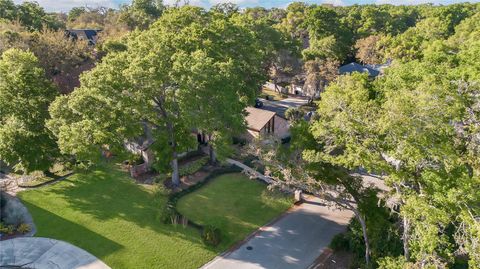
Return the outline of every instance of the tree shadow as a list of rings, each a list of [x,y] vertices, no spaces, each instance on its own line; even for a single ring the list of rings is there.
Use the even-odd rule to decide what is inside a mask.
[[[23,202],[33,216],[37,226],[38,234],[43,237],[51,238],[68,242],[89,252],[99,258],[102,258],[123,248],[123,246],[113,241],[78,224],[74,223],[59,216],[25,201]],[[83,235],[80,237],[77,235],[79,234]]]
[[[110,165],[102,165],[97,170],[82,174],[77,174],[61,182],[59,187],[56,186],[46,191],[62,197],[68,203],[68,207],[73,211],[77,211],[88,215],[100,221],[105,221],[115,219],[119,219],[133,223],[140,227],[146,227],[154,231],[173,237],[189,241],[196,244],[203,244],[201,240],[200,236],[193,237],[190,228],[184,228],[180,225],[175,226],[161,223],[157,217],[161,209],[160,207],[165,203],[167,198],[156,194],[155,190],[150,190],[133,182],[126,173],[121,171]]]
[[[346,226],[345,224],[331,219],[331,216],[325,215],[320,212],[315,212],[300,210],[285,217],[258,233],[236,249],[227,255],[211,268],[228,268],[232,266],[240,266],[260,268],[308,268],[322,252],[324,248],[328,246],[334,235],[344,231]]]

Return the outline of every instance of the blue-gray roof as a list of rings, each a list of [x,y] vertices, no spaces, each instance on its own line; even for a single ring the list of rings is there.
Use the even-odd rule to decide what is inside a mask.
[[[379,71],[374,69],[367,66],[362,65],[354,62],[341,66],[339,69],[339,73],[342,75],[345,74],[349,74],[355,72],[364,73],[368,73],[370,77],[375,77],[379,75],[380,73]]]
[[[95,45],[96,41],[96,38],[95,38],[97,35],[101,30],[91,29],[67,29],[66,32],[67,35],[75,39],[82,39],[88,41],[90,45]]]

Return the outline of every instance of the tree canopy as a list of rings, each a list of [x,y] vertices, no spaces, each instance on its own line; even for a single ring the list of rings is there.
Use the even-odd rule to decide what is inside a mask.
[[[36,57],[30,52],[26,52],[19,49],[11,49],[3,52],[0,61],[0,159],[12,166],[18,171],[29,172],[36,170],[45,170],[49,168],[57,154],[55,141],[52,135],[45,127],[45,121],[49,118],[48,107],[55,97],[57,92],[50,82],[46,79],[45,74]]]

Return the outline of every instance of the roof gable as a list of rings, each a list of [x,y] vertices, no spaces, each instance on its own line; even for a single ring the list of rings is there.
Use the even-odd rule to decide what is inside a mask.
[[[252,130],[259,131],[277,114],[274,112],[265,110],[252,107],[247,107],[246,110],[248,114],[246,115],[247,128]]]

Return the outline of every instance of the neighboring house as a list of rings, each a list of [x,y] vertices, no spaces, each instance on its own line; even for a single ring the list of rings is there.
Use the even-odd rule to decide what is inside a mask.
[[[246,110],[248,114],[246,117],[247,127],[247,132],[245,135],[245,139],[249,141],[259,137],[271,135],[281,139],[287,138],[290,134],[289,133],[289,124],[287,120],[279,116],[274,112],[266,110],[256,108],[252,107],[247,107]]]
[[[102,31],[101,30],[93,29],[67,29],[66,31],[65,29],[65,34],[75,40],[79,39],[82,40],[88,41],[88,44],[93,46],[97,43],[98,37],[98,33]]]
[[[380,72],[380,74],[383,74],[385,69],[391,66],[391,65],[393,61],[390,59],[388,59],[385,63],[381,64],[369,65],[365,65],[370,68],[371,68]]]
[[[364,73],[368,73],[369,77],[374,78],[380,75],[380,71],[377,70],[368,66],[366,66],[353,62],[348,64],[344,65],[339,68],[339,74],[342,75],[346,74],[350,74],[354,72]]]

